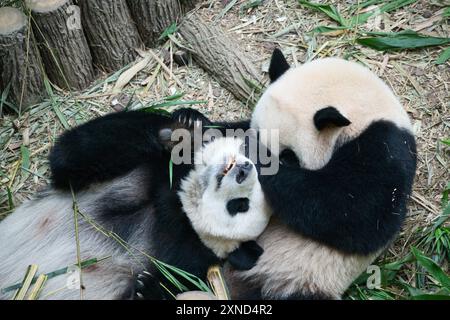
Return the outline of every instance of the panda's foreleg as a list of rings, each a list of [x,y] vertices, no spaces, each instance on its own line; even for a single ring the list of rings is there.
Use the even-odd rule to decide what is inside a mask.
[[[92,120],[63,134],[58,140],[50,154],[51,181],[54,187],[61,190],[70,190],[71,186],[75,191],[87,188],[94,183],[104,182],[122,175],[144,163],[158,160],[163,149],[157,138],[158,128],[166,126],[171,122],[170,118],[142,112],[120,112]]]
[[[368,255],[383,249],[395,236],[399,230],[405,216],[407,199],[411,191],[416,165],[415,142],[411,133],[400,129],[390,123],[383,121],[372,125],[356,139],[340,147],[325,166],[318,170],[308,170],[298,166],[281,165],[277,174],[260,177],[264,193],[275,215],[296,232],[346,253]]]

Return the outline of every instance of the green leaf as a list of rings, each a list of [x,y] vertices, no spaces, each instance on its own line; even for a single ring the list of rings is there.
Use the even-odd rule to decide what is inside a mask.
[[[164,100],[169,101],[178,100],[184,96],[184,93],[180,92],[181,93],[176,93],[170,96],[164,98]]]
[[[412,297],[413,300],[450,300],[450,295],[446,295],[428,294],[425,294],[421,295],[417,295]]]
[[[450,7],[448,7],[444,10],[443,17],[450,17]]]
[[[176,32],[177,28],[177,25],[175,21],[174,23],[170,25],[170,26],[166,28],[158,39],[158,40],[162,40],[172,34]]]
[[[323,13],[327,15],[328,17],[337,22],[342,26],[346,27],[347,26],[347,22],[341,15],[335,6],[331,5],[317,3],[313,3],[309,1],[303,0],[299,0],[299,4],[311,9],[322,12]]]
[[[440,54],[435,63],[437,64],[441,64],[445,63],[449,58],[450,60],[450,47],[448,47]],[[443,143],[450,145],[450,140],[446,140],[448,141]]]
[[[441,142],[445,144],[450,146],[450,139],[444,139],[446,140],[441,140]]]
[[[29,169],[30,167],[30,154],[29,150],[26,146],[22,145],[21,144],[20,151],[21,149],[22,168],[25,169]]]
[[[402,7],[413,3],[417,1],[418,0],[393,0],[395,1],[391,1],[377,9],[357,15],[357,13],[351,20],[350,18],[349,27],[353,27],[364,23],[367,22],[370,17],[383,13],[393,11]]]
[[[241,11],[245,11],[249,9],[254,8],[262,4],[262,0],[250,0],[248,1],[242,5],[241,5],[240,9]]]
[[[318,26],[311,31],[314,33],[324,33],[324,34],[337,31],[344,30],[348,30],[348,28],[347,27],[337,26]]]
[[[442,45],[450,43],[450,38],[445,38],[433,37],[425,36],[410,30],[393,34],[388,36],[372,37],[361,38],[357,39],[358,43],[376,50],[382,51],[386,51],[406,49],[413,49],[422,47]]]
[[[422,267],[426,269],[431,276],[440,283],[440,285],[450,290],[450,277],[447,275],[445,273],[433,260],[426,256],[420,251],[412,246],[412,252],[415,257],[416,257],[417,261]]]

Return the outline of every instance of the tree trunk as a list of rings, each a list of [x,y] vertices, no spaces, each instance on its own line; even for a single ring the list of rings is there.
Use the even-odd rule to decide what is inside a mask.
[[[31,105],[41,101],[45,94],[43,78],[43,72],[40,67],[41,62],[37,48],[33,45],[32,38],[33,40],[31,29],[28,24],[28,19],[19,9],[8,7],[0,8],[0,69],[1,73],[0,82],[3,91],[9,84],[9,89],[8,100],[12,102],[17,108],[19,113],[25,110]]]
[[[180,4],[179,0],[127,0],[127,2],[134,20],[141,36],[144,42],[147,47],[154,47],[163,31],[175,22],[179,22],[184,12],[183,8]],[[188,0],[189,4],[193,1],[192,0]]]
[[[94,78],[94,73],[91,54],[81,26],[79,12],[79,7],[72,5],[71,0],[26,0],[27,7],[31,10],[34,22],[33,28],[38,44],[48,77],[54,83],[63,88],[80,90],[85,88],[91,83]]]
[[[81,9],[83,28],[85,32],[91,51],[95,65],[108,71],[118,70],[135,59],[137,54],[135,48],[142,47],[142,43],[138,32],[132,19],[127,5],[125,0],[78,0]]]
[[[220,28],[203,22],[200,16],[193,14],[186,17],[179,29],[179,32],[183,39],[185,46],[191,49],[191,53],[194,61],[214,77],[222,86],[228,90],[238,99],[246,103],[255,103],[261,90],[260,83],[261,76],[251,62],[252,60],[247,54],[239,49],[239,43],[234,39],[228,35]]]

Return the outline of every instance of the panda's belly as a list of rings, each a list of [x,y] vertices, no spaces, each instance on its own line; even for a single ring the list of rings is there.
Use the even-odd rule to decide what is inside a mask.
[[[340,298],[349,285],[360,275],[375,258],[377,254],[369,256],[361,256],[344,254],[306,238],[288,229],[273,218],[269,225],[258,240],[264,251],[256,266],[249,271],[226,273],[230,278],[232,296],[244,298],[239,287],[233,288],[233,284],[243,281],[250,287],[261,289],[262,297],[268,299],[281,299],[293,296]]]

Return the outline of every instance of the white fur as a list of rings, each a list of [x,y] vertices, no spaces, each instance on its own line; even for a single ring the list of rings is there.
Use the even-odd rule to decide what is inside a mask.
[[[255,239],[260,235],[267,225],[270,215],[254,166],[250,175],[240,185],[236,182],[232,171],[223,178],[220,189],[216,189],[216,175],[222,171],[224,166],[233,157],[238,165],[251,160],[242,155],[242,140],[233,138],[219,138],[207,145],[195,155],[196,167],[182,183],[179,195],[185,211],[191,222],[193,227],[205,245],[212,249],[219,257],[224,258],[232,251],[238,247],[241,242]],[[231,216],[226,209],[227,202],[233,198],[249,197],[250,207],[248,211]]]
[[[291,148],[299,158],[303,167],[310,169],[319,169],[329,161],[336,146],[358,136],[374,121],[384,119],[392,122],[400,127],[411,131],[411,125],[407,114],[389,87],[370,70],[356,63],[334,58],[328,58],[311,62],[297,68],[291,68],[268,88],[259,101],[253,114],[251,126],[257,130],[279,130],[280,144],[280,152],[285,148]],[[256,266],[248,271],[230,273],[230,282],[238,282],[245,278],[261,286],[265,297],[282,298],[297,293],[322,293],[334,298],[339,298],[353,281],[363,272],[379,253],[368,256],[348,255],[320,244],[291,231],[276,220],[272,220],[257,242],[265,249]],[[319,132],[314,125],[313,117],[317,111],[328,106],[333,106],[352,122],[349,126],[342,128],[328,128]],[[264,140],[265,135],[261,135],[262,142],[270,148],[271,144],[269,140]]]
[[[253,113],[251,127],[260,130],[279,130],[280,144],[280,151],[287,147],[291,148],[298,156],[305,168],[312,169],[318,169],[324,166],[330,159],[336,143],[341,143],[359,135],[374,121],[384,119],[392,122],[398,126],[412,131],[411,124],[406,112],[389,87],[371,71],[357,63],[335,58],[327,58],[307,63],[297,68],[291,68],[269,87],[261,97]],[[320,132],[314,127],[313,117],[317,111],[328,106],[333,106],[351,121],[351,125],[341,128],[330,128]],[[261,135],[262,142],[270,148],[271,143]]]

